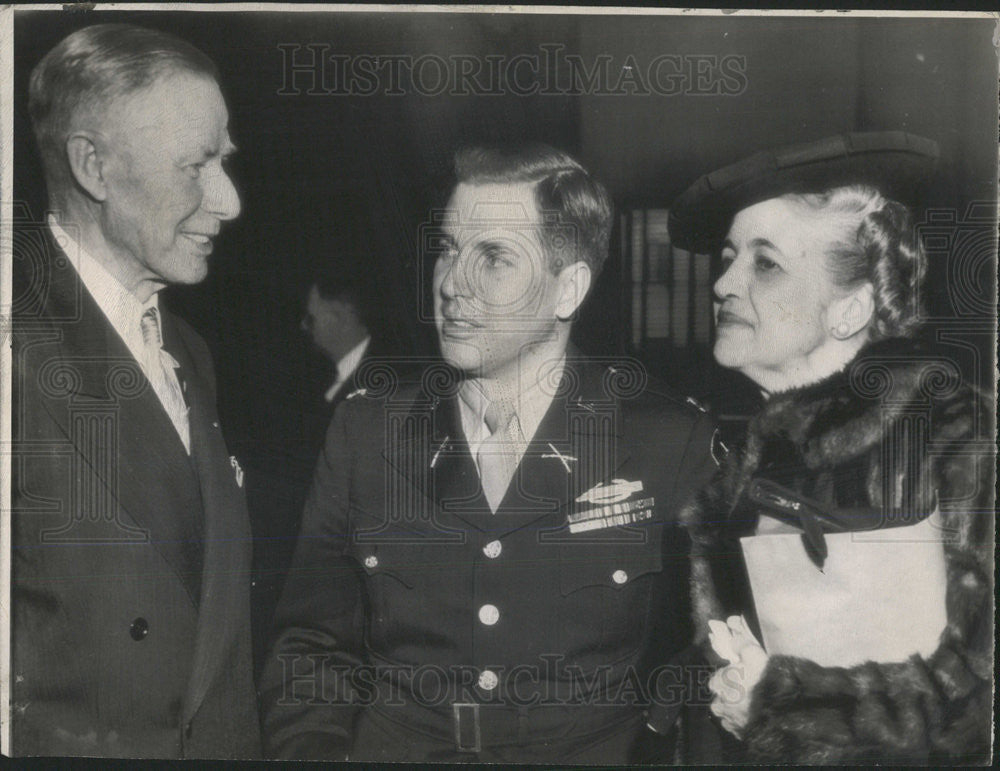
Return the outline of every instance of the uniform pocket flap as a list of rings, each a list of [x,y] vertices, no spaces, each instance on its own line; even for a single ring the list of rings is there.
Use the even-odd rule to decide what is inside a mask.
[[[629,543],[565,544],[560,560],[560,589],[564,596],[588,587],[604,587],[620,591],[646,575],[663,572],[663,557],[659,539],[640,544]]]

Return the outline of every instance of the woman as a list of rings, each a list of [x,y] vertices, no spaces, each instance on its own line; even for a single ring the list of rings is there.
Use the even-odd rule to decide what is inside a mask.
[[[993,457],[986,444],[992,435],[990,407],[973,388],[959,381],[957,366],[914,339],[921,320],[917,293],[925,272],[924,256],[907,208],[877,190],[910,185],[935,154],[933,144],[904,134],[851,135],[762,156],[706,177],[680,198],[672,211],[671,234],[675,244],[696,250],[725,233],[721,254],[724,271],[715,286],[718,335],[713,354],[721,365],[741,371],[761,388],[766,403],[749,425],[744,445],[724,458],[716,478],[689,506],[684,515],[693,539],[693,599],[702,642],[713,620],[713,647],[740,668],[719,670],[711,681],[712,711],[753,760],[809,763],[985,761],[989,757],[993,647]],[[789,518],[754,492],[761,481],[781,491],[786,510],[800,499],[816,510],[926,515],[937,509],[943,527],[946,625],[925,655],[846,666],[823,666],[805,656],[767,655],[748,628],[757,626],[754,600],[741,556],[741,537],[792,531]],[[904,431],[916,413],[927,437]],[[747,698],[725,697],[736,676]]]

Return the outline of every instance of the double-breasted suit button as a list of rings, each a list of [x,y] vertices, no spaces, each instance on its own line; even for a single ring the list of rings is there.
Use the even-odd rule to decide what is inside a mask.
[[[131,623],[129,631],[131,638],[137,642],[144,640],[148,634],[149,630],[149,626],[147,620],[141,617],[138,617]]]
[[[500,618],[500,613],[497,607],[491,604],[485,604],[479,610],[479,618],[482,623],[489,626],[496,624]]]
[[[620,569],[615,571],[612,575],[612,580],[617,584],[623,584],[627,582],[628,578],[628,574],[623,570]]]
[[[478,685],[481,689],[489,691],[497,687],[499,680],[498,676],[492,670],[484,670],[480,675],[478,679]]]
[[[373,569],[378,566],[378,558],[373,555],[369,555],[364,560],[364,564],[366,568]]]
[[[483,547],[483,551],[486,556],[491,559],[495,559],[500,556],[502,549],[502,545],[499,540],[495,540],[488,543]]]

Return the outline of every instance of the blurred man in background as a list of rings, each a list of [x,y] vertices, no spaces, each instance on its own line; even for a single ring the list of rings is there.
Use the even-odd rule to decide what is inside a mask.
[[[377,355],[377,344],[373,350],[369,319],[375,314],[375,298],[359,275],[326,268],[317,274],[310,286],[301,323],[302,329],[311,339],[315,348],[333,364],[333,377],[321,396],[328,416],[332,416],[334,408],[353,390],[353,376],[371,348],[373,355]]]

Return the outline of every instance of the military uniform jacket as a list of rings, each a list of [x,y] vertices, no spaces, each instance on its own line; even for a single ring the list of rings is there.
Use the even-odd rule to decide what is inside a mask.
[[[712,423],[702,412],[649,383],[636,361],[609,366],[570,358],[563,378],[496,514],[490,511],[460,425],[455,383],[443,367],[426,370],[421,387],[400,387],[384,378],[346,401],[334,417],[306,507],[297,550],[276,616],[273,649],[265,665],[262,688],[265,752],[277,757],[409,760],[498,760],[549,762],[583,758],[622,763],[650,702],[677,700],[681,676],[662,665],[689,643],[688,544],[676,517],[683,500],[716,467],[710,456]]]
[[[214,375],[207,346],[195,332],[170,313],[162,313],[164,346],[181,365],[179,374],[190,411],[191,456],[132,355],[85,288],[65,254],[55,248],[46,232],[44,260],[30,266],[35,273],[16,277],[17,308],[14,331],[12,571],[12,750],[16,755],[78,755],[134,757],[249,757],[259,754],[259,732],[252,678],[249,618],[250,532],[240,475],[225,446],[216,413]]]

